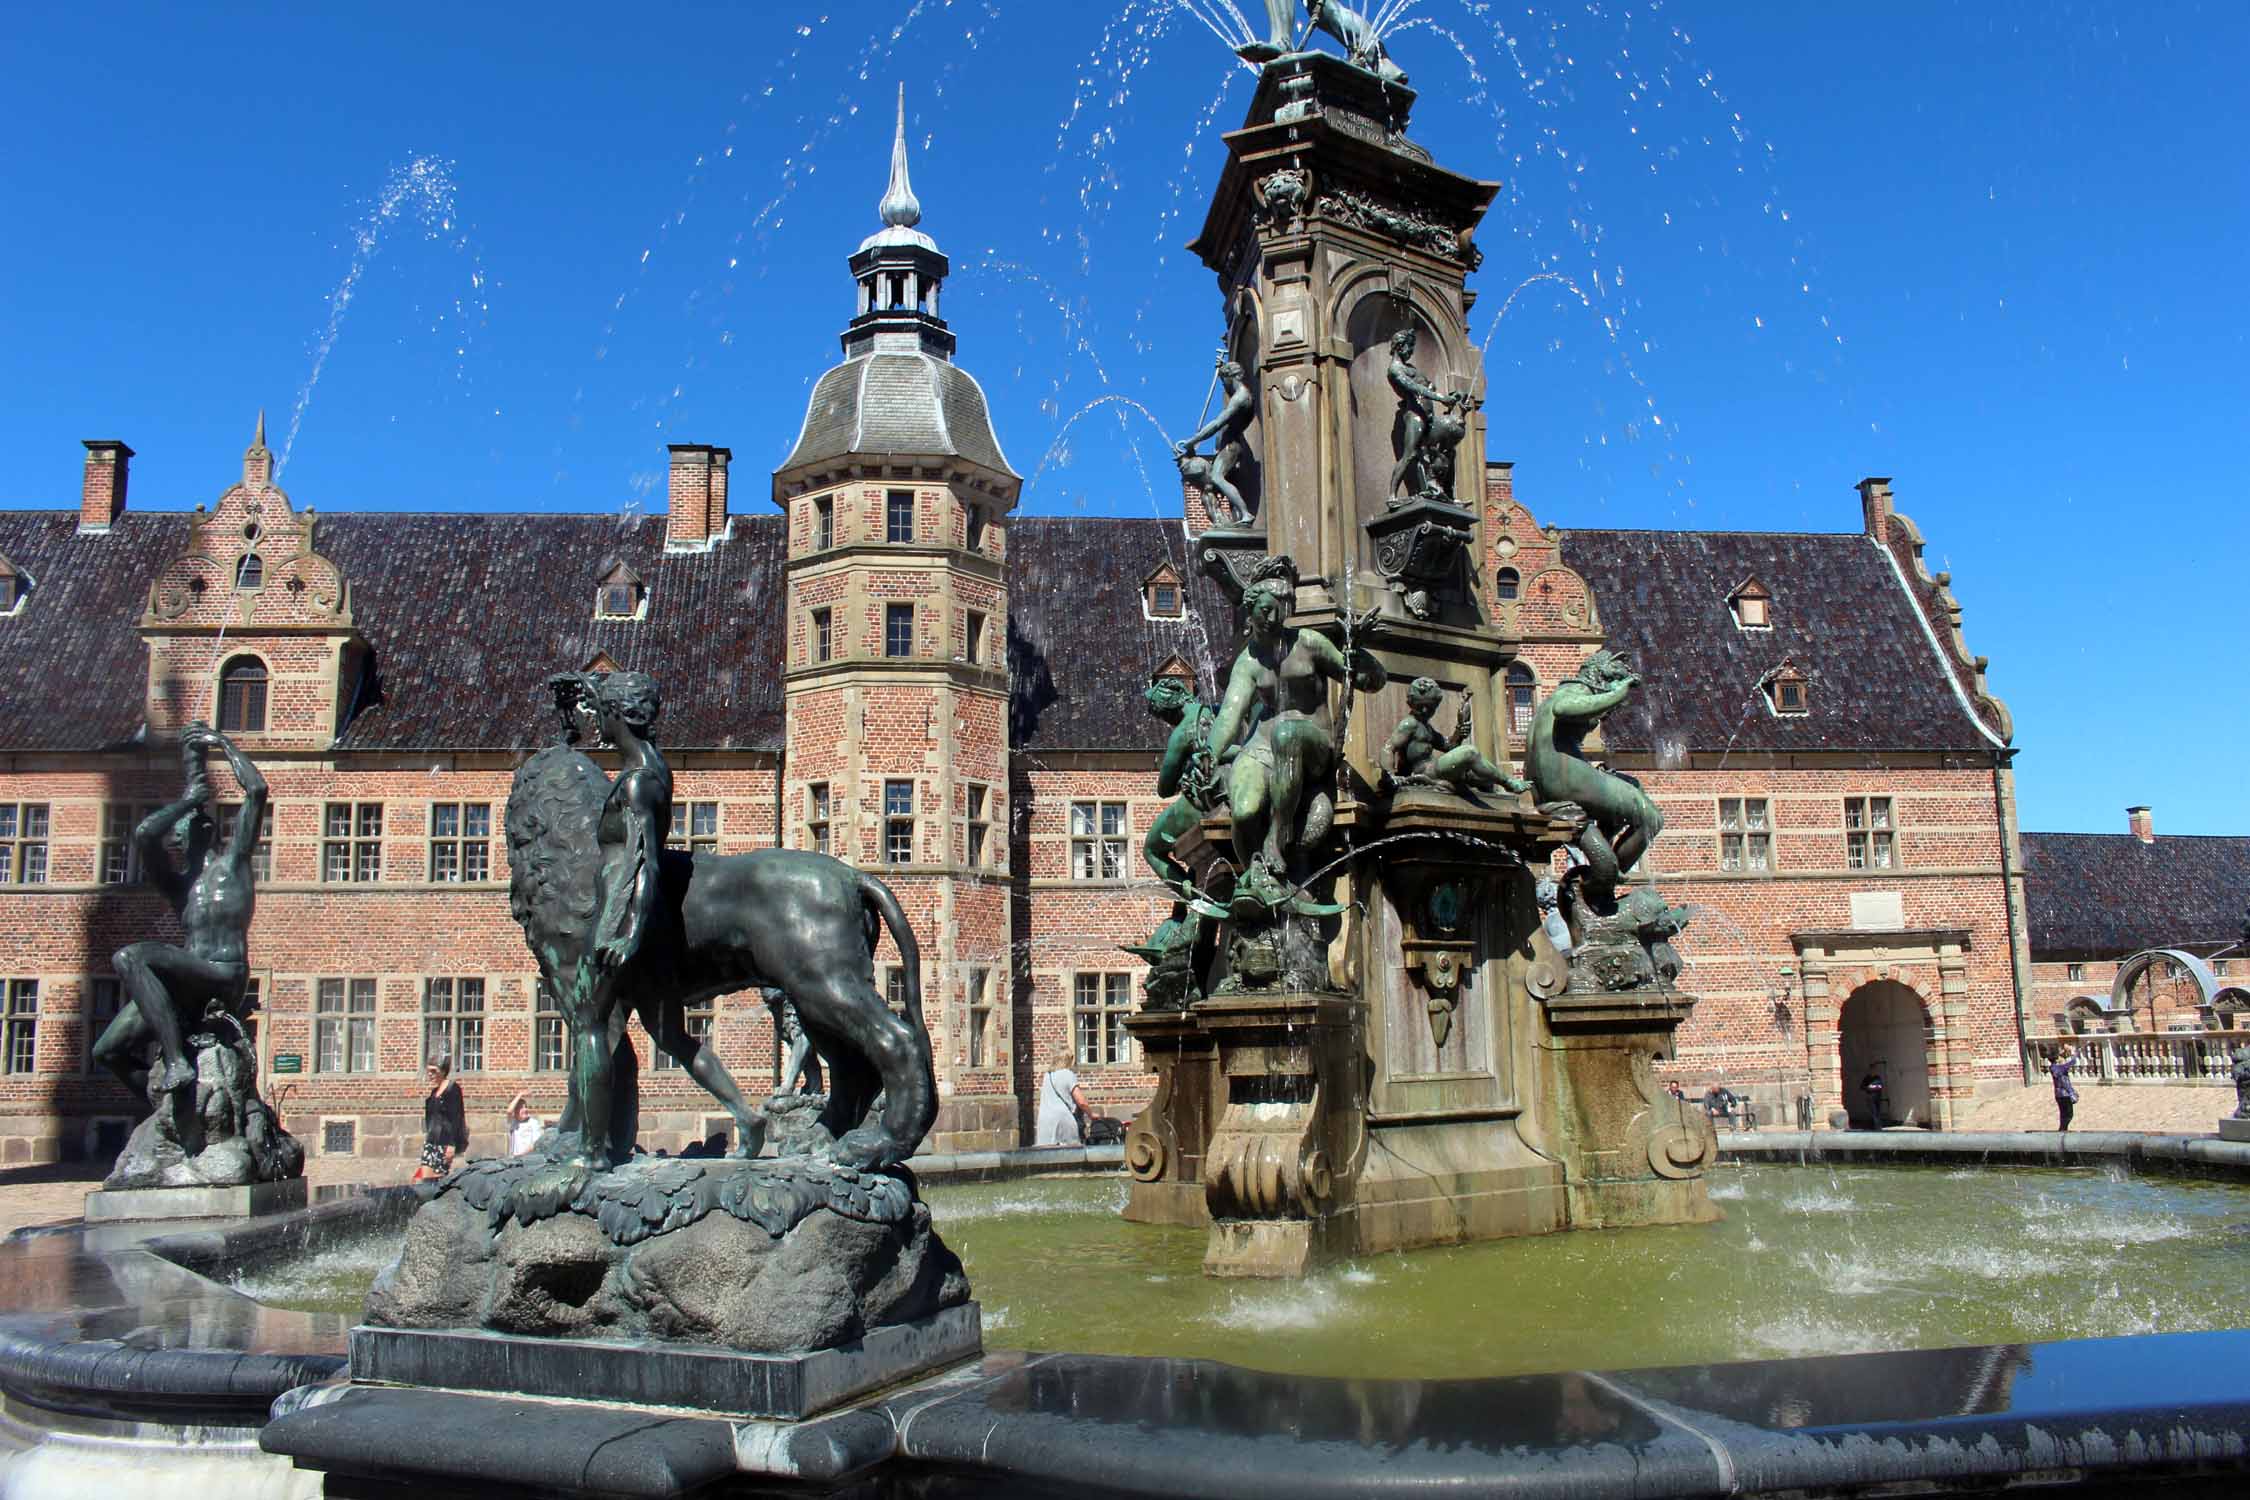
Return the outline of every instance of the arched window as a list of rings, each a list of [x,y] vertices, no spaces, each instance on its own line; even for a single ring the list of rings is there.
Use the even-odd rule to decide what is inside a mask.
[[[1495,590],[1497,598],[1503,601],[1516,601],[1520,596],[1520,576],[1517,570],[1511,567],[1502,567],[1497,572],[1495,580]]]
[[[220,673],[219,728],[225,732],[262,732],[266,726],[268,675],[265,665],[256,658],[245,656],[229,660]]]
[[[255,552],[244,553],[238,565],[237,576],[237,587],[241,589],[254,589],[262,587],[263,579],[262,558]]]
[[[1535,678],[1531,670],[1521,662],[1515,662],[1506,669],[1505,680],[1510,730],[1512,736],[1521,740],[1528,735],[1532,723],[1534,707]]]

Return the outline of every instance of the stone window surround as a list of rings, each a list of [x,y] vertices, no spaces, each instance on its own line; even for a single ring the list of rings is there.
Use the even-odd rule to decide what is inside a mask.
[[[486,975],[430,975],[422,978],[421,1021],[421,1058],[425,1069],[437,1060],[431,1045],[433,1028],[442,1028],[452,1076],[487,1072],[489,1001],[493,988]],[[445,1004],[441,1007],[436,1004],[440,986],[444,986]],[[468,1038],[474,1035],[473,1063]],[[473,1008],[468,1002],[473,992],[476,1001]]]
[[[312,1072],[324,1076],[367,1076],[382,1073],[379,1042],[380,978],[368,975],[314,977],[309,983],[312,1015]],[[337,1028],[339,1063],[333,1067],[323,1067],[322,1027]],[[337,1006],[323,1008],[322,985],[339,985]],[[367,1067],[355,1066],[357,1037],[366,1038]],[[359,1002],[363,994],[367,1002],[363,1007]]]
[[[1714,797],[1717,867],[1723,873],[1769,876],[1776,872],[1778,864],[1775,854],[1775,829],[1771,795],[1743,795]],[[1727,863],[1726,844],[1730,836],[1742,840],[1742,846],[1733,865]],[[1735,825],[1730,828],[1725,814],[1728,803],[1738,804],[1739,810]],[[1751,840],[1763,840],[1763,865],[1752,865],[1752,851],[1759,847]],[[1751,809],[1754,803],[1760,809],[1754,826]]]
[[[323,799],[321,803],[320,850],[317,878],[323,884],[380,884],[383,871],[383,845],[390,823],[386,802],[381,799]],[[340,837],[331,833],[331,813],[338,808],[349,809],[349,833]],[[341,849],[345,855],[344,873],[331,877],[329,857],[332,849]],[[372,846],[372,866],[363,866],[363,850]],[[368,833],[367,809],[374,809],[374,833]]]
[[[496,825],[492,802],[472,799],[433,801],[428,806],[428,857],[429,881],[434,884],[487,884],[496,882],[495,869],[505,869],[505,856],[496,861],[493,857],[493,830]],[[473,846],[484,844],[483,876],[475,881],[466,874],[474,862],[470,857]],[[454,809],[454,832],[441,835],[438,824],[441,808]],[[485,832],[481,836],[469,834],[470,809],[482,809]],[[450,851],[453,874],[444,876],[438,873],[441,850]]]
[[[27,1076],[38,1073],[38,1025],[42,983],[38,977],[13,976],[0,983],[0,1053],[0,1076]]]
[[[1132,970],[1072,970],[1069,975],[1073,1066],[1086,1068],[1137,1067],[1135,1045],[1121,1020],[1134,1011]],[[1090,1017],[1097,1056],[1086,1056]]]
[[[1129,800],[1120,798],[1071,799],[1068,806],[1069,879],[1087,882],[1119,881],[1129,879],[1127,845],[1130,841],[1132,821]],[[1108,827],[1110,813],[1114,810],[1118,827],[1113,831]],[[1082,832],[1080,817],[1082,808],[1086,814]]]
[[[0,886],[47,885],[50,872],[50,842],[52,838],[51,804],[45,801],[0,803],[0,811],[8,815],[0,825]],[[36,866],[36,875],[28,874]]]
[[[254,651],[242,651],[229,656],[220,664],[214,676],[212,702],[215,706],[213,718],[221,732],[231,735],[263,734],[269,731],[271,720],[271,692],[274,676],[271,664]],[[228,697],[229,675],[238,668],[256,667],[256,677],[244,674],[239,680],[247,687],[254,682],[256,688],[254,716],[245,710],[231,715]],[[255,717],[256,723],[242,721]]]
[[[1859,793],[1845,796],[1843,800],[1843,818],[1847,869],[1877,871],[1898,869],[1903,864],[1896,794]],[[1853,819],[1855,804],[1860,812],[1860,822],[1855,826]],[[1881,821],[1876,820],[1879,805]],[[1860,862],[1853,863],[1855,852]]]

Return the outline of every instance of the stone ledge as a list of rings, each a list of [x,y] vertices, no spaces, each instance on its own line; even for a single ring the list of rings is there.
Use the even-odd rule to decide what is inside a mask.
[[[750,1354],[718,1346],[643,1340],[595,1340],[519,1337],[476,1330],[415,1330],[361,1325],[350,1332],[349,1362],[355,1383],[553,1398],[590,1399],[745,1416],[796,1419],[812,1416],[873,1390],[914,1379],[977,1356],[982,1348],[979,1304],[969,1301],[910,1323],[881,1326],[847,1346],[777,1355]]]
[[[305,1208],[308,1200],[307,1183],[302,1177],[282,1181],[229,1187],[187,1187],[99,1190],[86,1196],[84,1217],[88,1223],[215,1218],[250,1218]]]
[[[1755,1133],[1721,1132],[1718,1137],[1720,1161],[1845,1161],[1960,1165],[1965,1161],[1994,1165],[2073,1166],[2116,1161],[2134,1169],[2167,1171],[2226,1180],[2250,1180],[2250,1141],[2236,1142],[2213,1135],[2161,1135],[2119,1131],[2021,1132],[1838,1131],[1821,1132],[1779,1131]]]

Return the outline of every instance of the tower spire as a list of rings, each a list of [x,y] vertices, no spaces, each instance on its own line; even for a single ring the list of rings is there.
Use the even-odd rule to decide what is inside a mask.
[[[252,446],[258,448],[263,448],[267,446],[265,413],[262,407],[258,411],[255,433]]]
[[[908,165],[904,114],[903,85],[901,81],[898,90],[897,121],[887,189],[879,205],[879,213],[886,226],[911,228],[918,224],[921,216],[920,205],[911,188]]]

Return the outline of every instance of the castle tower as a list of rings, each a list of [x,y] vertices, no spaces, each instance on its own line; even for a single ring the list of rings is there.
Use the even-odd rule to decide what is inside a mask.
[[[978,383],[952,362],[956,339],[938,311],[949,260],[918,226],[922,212],[909,180],[902,90],[881,223],[848,260],[857,288],[856,312],[841,335],[844,359],[816,382],[798,440],[773,477],[773,500],[789,514],[785,780],[780,825],[786,845],[824,850],[883,877],[898,894],[920,943],[923,1012],[931,1035],[943,1105],[931,1139],[936,1151],[1016,1145],[1007,849],[1008,727],[1006,532],[1022,482],[1002,455]],[[895,1005],[904,991],[898,955],[885,938],[877,974]]]

